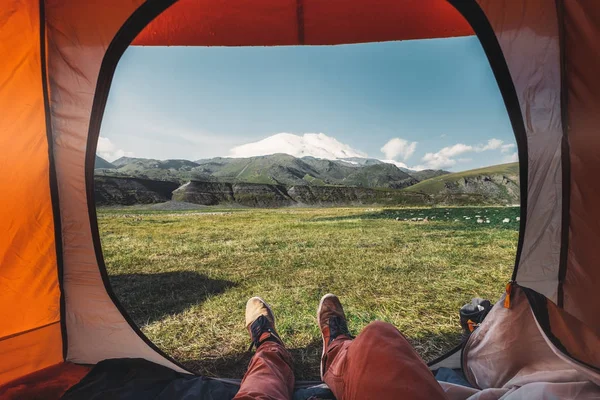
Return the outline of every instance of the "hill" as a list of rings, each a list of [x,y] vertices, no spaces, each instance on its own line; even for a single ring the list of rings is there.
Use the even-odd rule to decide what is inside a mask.
[[[323,186],[331,185],[376,188],[403,188],[414,184],[421,180],[391,164],[372,159],[349,158],[342,160],[322,159],[308,156],[300,158],[285,154],[268,155],[244,158],[224,158],[220,157],[195,161],[181,160],[163,160],[123,157],[113,162],[114,169],[97,171],[97,176],[128,177],[184,183],[191,180],[236,183],[254,183],[291,186],[298,185]]]
[[[273,154],[273,155],[244,158],[219,158],[197,161],[200,165],[199,170],[212,176],[220,181],[229,182],[239,182],[292,185],[325,184],[330,182],[329,176],[323,176],[312,161],[307,162],[302,159],[286,154]]]
[[[198,164],[188,160],[173,159],[167,160],[161,160],[140,158],[122,157],[112,163],[115,168],[110,170],[96,171],[96,175],[103,176],[136,178],[160,181],[176,182],[181,184],[192,179],[211,180],[210,176],[203,173],[197,170]]]
[[[97,169],[113,169],[117,167],[115,165],[96,155],[95,160],[95,164],[94,168]]]
[[[514,204],[519,202],[519,163],[514,163],[493,166],[456,173],[446,174],[425,180],[403,190],[425,194],[433,197],[435,203],[475,203]]]
[[[439,170],[425,169],[427,170],[415,171],[411,170],[405,171],[420,182],[428,179],[448,174],[450,174],[450,172],[443,170]]]
[[[121,160],[119,168],[97,170],[96,195],[100,204],[130,204],[159,202],[171,199],[204,205],[233,204],[255,207],[278,207],[294,205],[409,204],[417,205],[446,204],[457,205],[514,204],[519,202],[519,169],[517,163],[500,165],[456,173],[445,173],[438,171],[423,171],[427,174],[442,174],[421,182],[390,164],[372,164],[364,166],[349,166],[335,161],[310,158],[299,159],[288,155],[275,155],[242,159],[224,158],[197,161],[132,159]],[[207,176],[211,179],[194,178],[194,176]]]
[[[419,181],[407,173],[402,171],[397,166],[390,164],[383,163],[379,164],[367,165],[360,168],[355,168],[354,172],[341,181],[348,186],[370,187],[387,188],[396,188],[396,189],[408,187],[419,182]]]

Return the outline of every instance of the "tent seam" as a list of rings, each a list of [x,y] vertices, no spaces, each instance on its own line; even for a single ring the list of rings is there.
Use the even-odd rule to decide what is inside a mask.
[[[560,74],[561,84],[560,88],[561,92],[560,96],[561,104],[561,125],[563,132],[561,144],[562,194],[561,243],[559,262],[557,297],[557,305],[564,309],[564,283],[566,276],[568,264],[569,235],[570,227],[570,216],[571,172],[569,135],[568,112],[568,86],[566,80],[566,60],[564,14],[564,0],[556,0],[557,21],[559,37],[560,56]]]
[[[304,0],[296,0],[297,29],[298,41],[300,45],[305,45],[305,37],[304,14]]]
[[[54,233],[58,280],[60,295],[60,321],[62,341],[62,356],[64,361],[67,357],[68,339],[65,314],[66,314],[66,309],[64,287],[64,265],[62,239],[62,228],[57,174],[54,157],[53,137],[48,76],[47,65],[47,54],[46,50],[47,46],[45,0],[39,0],[40,42],[40,57],[42,88],[43,99],[44,103],[45,121],[48,150],[49,166],[49,182],[53,216]]]
[[[34,328],[29,329],[15,333],[2,337],[0,337],[0,342],[25,334],[39,330],[56,324],[61,322],[61,320],[57,320]]]

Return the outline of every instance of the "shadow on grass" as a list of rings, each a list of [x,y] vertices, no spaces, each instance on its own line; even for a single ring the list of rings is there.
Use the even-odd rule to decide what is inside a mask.
[[[160,320],[169,315],[176,314],[186,310],[189,306],[201,303],[210,296],[223,293],[226,289],[236,286],[233,282],[217,279],[212,279],[192,271],[175,271],[151,274],[123,274],[110,276],[111,285],[118,298],[138,326],[142,326],[155,321]]]
[[[186,360],[182,364],[201,375],[224,378],[241,379],[246,371],[251,359],[255,352],[253,350],[249,352],[232,353],[225,357],[212,359]],[[295,375],[297,380],[320,381],[320,365],[319,367],[322,349],[322,341],[320,339],[312,341],[308,346],[297,348],[288,348],[293,358]]]
[[[224,378],[241,379],[246,371],[254,352],[255,351],[231,354],[225,357],[212,359],[189,360],[182,362],[186,367],[200,375]],[[293,359],[295,376],[297,381],[320,381],[320,363],[322,351],[322,341],[318,338],[305,347],[289,349]],[[423,359],[427,362],[447,353],[461,342],[460,330],[457,326],[457,331],[443,334],[430,333],[418,338],[409,338],[410,342]]]

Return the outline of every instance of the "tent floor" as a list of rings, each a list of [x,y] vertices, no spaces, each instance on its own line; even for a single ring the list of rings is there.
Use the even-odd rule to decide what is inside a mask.
[[[79,382],[91,369],[91,367],[74,364],[68,362],[64,362],[49,367],[10,382],[0,387],[0,398],[4,400],[27,400],[31,399],[58,400],[71,387]]]
[[[109,399],[113,400],[138,399],[173,400],[187,398],[210,400],[229,400],[233,398],[239,389],[239,382],[215,379],[176,372],[171,369],[143,359],[126,358],[128,359],[111,359],[102,361],[95,365],[87,375],[65,393],[62,399],[66,400]],[[304,400],[314,396],[320,399],[335,399],[326,385],[320,383],[308,387],[299,385],[294,392],[294,400]]]
[[[13,381],[0,387],[0,399],[5,400],[39,400],[112,399],[176,399],[188,396],[194,398],[212,400],[228,400],[233,398],[239,389],[239,380],[221,380],[179,373],[167,368],[142,359],[112,359],[103,361],[92,367],[65,362],[49,367]],[[320,399],[335,399],[325,384],[298,385],[294,395],[294,400],[303,400],[315,396]]]
[[[0,398],[4,400],[22,399],[64,400],[97,399],[168,399],[193,398],[212,400],[231,400],[239,390],[239,380],[222,380],[180,373],[143,359],[111,359],[102,361],[93,367],[78,365],[66,362],[58,364],[18,379],[0,387]],[[333,395],[326,385],[319,382],[298,382],[294,395],[294,400],[304,400],[309,398],[334,399]],[[438,372],[436,378],[461,385],[467,385],[459,372],[442,367]]]

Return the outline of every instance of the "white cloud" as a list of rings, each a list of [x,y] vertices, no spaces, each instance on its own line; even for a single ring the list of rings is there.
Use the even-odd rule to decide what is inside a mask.
[[[478,147],[476,151],[483,151],[500,149],[503,144],[503,141],[498,139],[493,138],[489,140],[488,140],[487,144],[478,146]]]
[[[408,142],[407,140],[399,138],[394,138],[390,140],[380,149],[382,153],[384,153],[386,159],[393,160],[397,158],[400,158],[406,161],[412,156],[416,149],[417,142]]]
[[[448,168],[453,166],[458,162],[453,157],[469,152],[476,151],[474,147],[472,146],[459,143],[452,146],[445,147],[435,153],[430,152],[425,154],[421,160],[426,164],[417,166],[421,169],[439,169]]]
[[[123,150],[118,148],[111,142],[109,138],[103,137],[99,137],[97,147],[96,153],[102,158],[110,162],[111,162],[121,157],[133,157],[135,153],[131,152],[127,152]]]
[[[468,152],[474,151],[474,147],[472,146],[459,143],[454,145],[443,148],[436,154],[445,157],[452,157]],[[424,159],[424,161],[426,156],[427,157],[427,153]],[[429,155],[433,153],[428,153]]]
[[[334,138],[321,133],[306,133],[302,135],[297,135],[289,133],[279,133],[258,141],[234,147],[229,152],[229,157],[248,157],[266,155],[278,153],[283,153],[298,157],[310,156],[318,158],[329,159],[336,159],[354,157],[367,157],[367,154],[358,150],[354,149],[348,145],[340,142]]]
[[[472,152],[477,153],[494,150],[500,150],[501,153],[506,153],[516,146],[513,144],[506,144],[501,140],[494,138],[488,140],[485,144],[480,144],[473,146],[460,143],[451,146],[445,147],[434,153],[432,152],[426,153],[421,160],[424,164],[413,167],[415,169],[442,169],[452,167],[461,161],[462,163],[472,161],[468,158],[463,158],[455,159],[459,155]],[[513,160],[516,155],[512,155],[504,158]],[[512,161],[504,161],[508,162]]]
[[[476,152],[481,152],[491,150],[499,150],[503,153],[507,153],[517,146],[513,143],[504,144],[504,141],[498,139],[492,138],[484,145],[479,145],[475,147]]]
[[[507,153],[511,151],[512,149],[516,147],[517,146],[513,143],[509,143],[511,144],[503,144],[500,149],[502,153]]]
[[[512,154],[504,157],[502,161],[505,163],[516,162],[520,161],[519,160],[517,151]]]

